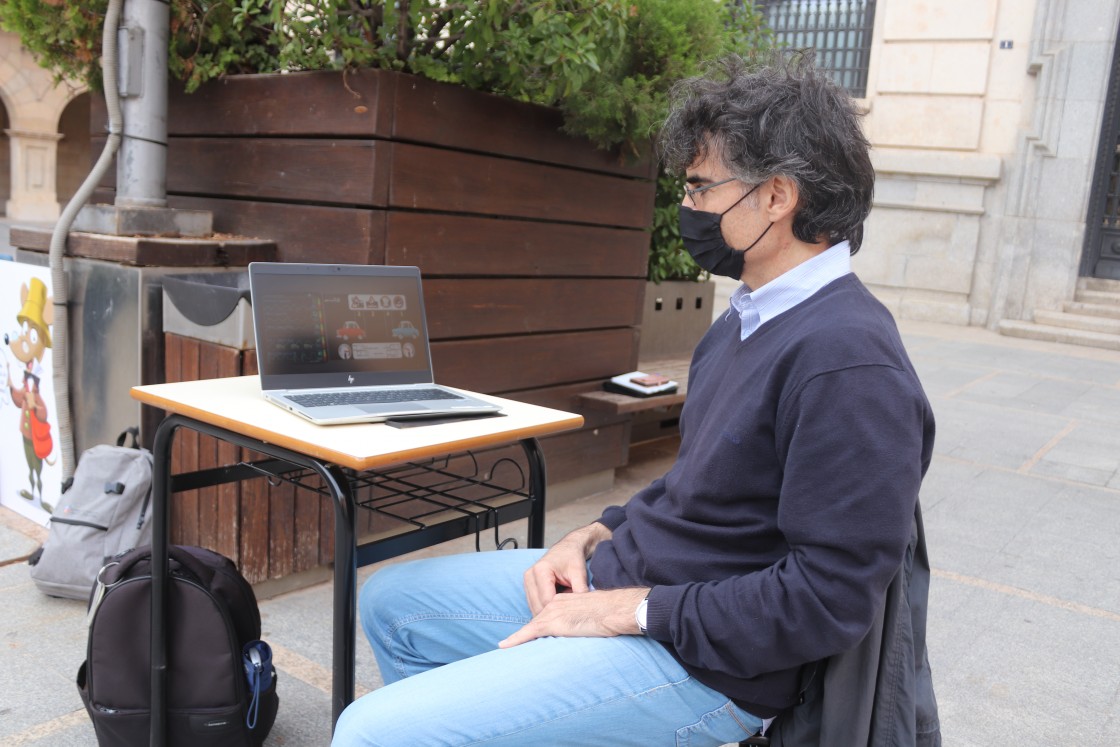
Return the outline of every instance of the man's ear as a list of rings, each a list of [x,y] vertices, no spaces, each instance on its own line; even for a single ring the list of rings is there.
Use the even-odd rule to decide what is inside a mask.
[[[795,182],[784,175],[777,175],[771,178],[768,194],[768,199],[765,205],[767,216],[771,222],[779,222],[795,214],[799,200],[799,191]]]

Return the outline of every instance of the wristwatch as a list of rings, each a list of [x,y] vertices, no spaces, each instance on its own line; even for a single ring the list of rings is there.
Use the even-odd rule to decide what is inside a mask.
[[[647,632],[648,600],[648,595],[640,602],[635,611],[635,619],[641,634],[646,636]]]

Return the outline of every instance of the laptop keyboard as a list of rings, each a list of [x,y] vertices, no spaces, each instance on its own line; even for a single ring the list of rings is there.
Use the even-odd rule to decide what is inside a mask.
[[[441,389],[405,389],[403,390],[368,390],[329,392],[299,395],[288,395],[288,399],[300,405],[311,407],[396,403],[422,401],[463,399],[463,397]]]

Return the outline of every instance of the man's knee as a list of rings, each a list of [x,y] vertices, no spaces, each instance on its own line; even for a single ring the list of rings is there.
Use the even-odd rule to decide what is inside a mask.
[[[359,699],[348,706],[340,716],[335,728],[332,740],[332,747],[377,747],[379,743],[373,740],[378,731],[370,726],[371,720],[367,712],[370,703]]]
[[[420,580],[414,578],[415,574],[412,563],[400,563],[380,569],[367,580],[361,590],[359,597],[359,605],[363,616],[376,616],[379,611],[396,608],[402,600],[411,598]]]

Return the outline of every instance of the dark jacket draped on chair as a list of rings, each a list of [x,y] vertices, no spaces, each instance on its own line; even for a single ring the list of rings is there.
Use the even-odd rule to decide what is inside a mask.
[[[930,572],[920,506],[915,511],[910,541],[903,564],[887,589],[884,606],[866,637],[857,647],[805,669],[804,703],[779,717],[770,733],[773,747],[941,747],[941,734],[926,647],[926,619]]]

